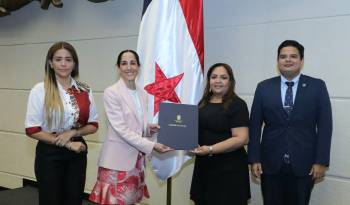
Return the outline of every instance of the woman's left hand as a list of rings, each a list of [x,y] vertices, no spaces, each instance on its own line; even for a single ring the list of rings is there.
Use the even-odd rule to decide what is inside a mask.
[[[70,142],[68,149],[77,153],[83,152],[86,151],[86,146],[82,143],[84,142],[80,142],[79,141],[75,142]]]
[[[161,127],[157,124],[149,124],[150,135],[151,134],[158,133],[158,132],[160,128]]]
[[[71,138],[75,136],[77,134],[77,130],[73,129],[71,130],[69,130],[65,131],[57,136],[54,142],[57,146],[63,147],[69,142]]]
[[[175,150],[173,149],[172,148],[160,143],[155,143],[155,145],[153,149],[160,153],[163,153],[171,151]]]

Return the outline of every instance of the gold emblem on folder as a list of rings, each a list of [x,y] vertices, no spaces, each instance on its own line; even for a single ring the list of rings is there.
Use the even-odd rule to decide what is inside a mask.
[[[182,122],[182,118],[180,114],[178,114],[177,113],[175,122],[181,124]]]

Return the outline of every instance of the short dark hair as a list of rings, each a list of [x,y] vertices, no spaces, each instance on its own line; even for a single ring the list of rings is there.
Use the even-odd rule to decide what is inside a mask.
[[[304,57],[304,49],[303,45],[302,45],[298,42],[294,40],[286,40],[284,41],[279,45],[278,49],[278,53],[277,58],[279,57],[281,49],[285,47],[295,47],[299,52],[301,59],[305,58]]]
[[[117,58],[117,63],[115,64],[119,67],[120,67],[121,59],[123,54],[129,52],[133,54],[136,60],[138,66],[140,66],[140,63],[139,56],[136,51],[128,49],[129,50],[124,50],[120,52]]]

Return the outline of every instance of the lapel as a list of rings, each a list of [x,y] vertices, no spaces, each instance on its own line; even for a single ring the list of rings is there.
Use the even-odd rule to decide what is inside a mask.
[[[298,109],[299,106],[301,106],[301,102],[303,98],[304,100],[306,93],[306,89],[308,84],[306,79],[304,75],[301,74],[300,78],[299,79],[297,90],[293,107],[293,109],[291,113],[291,117],[295,114]]]
[[[124,100],[124,104],[125,104],[129,107],[133,114],[136,120],[141,127],[141,123],[138,117],[137,111],[136,109],[136,105],[133,98],[129,92],[127,87],[125,83],[121,78],[118,82],[118,86],[120,89],[120,93],[119,93],[123,100]],[[143,107],[142,102],[142,98],[141,98],[138,90],[137,92],[139,95],[141,103],[142,108]]]
[[[278,106],[277,106],[280,113],[283,113],[283,115],[287,115],[287,114],[283,107],[283,103],[281,93],[281,77],[280,76],[276,77],[273,81],[273,93],[277,93],[278,94],[274,95],[276,99],[273,101],[278,102]],[[283,118],[285,118],[284,116]]]

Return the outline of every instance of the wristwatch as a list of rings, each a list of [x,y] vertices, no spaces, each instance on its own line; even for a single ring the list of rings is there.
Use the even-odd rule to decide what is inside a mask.
[[[208,156],[213,156],[213,147],[211,146],[209,146],[209,152]]]

